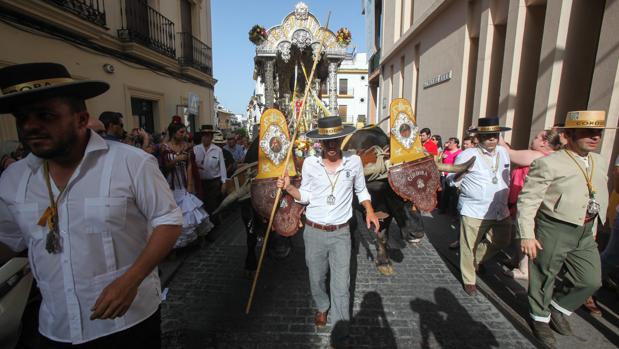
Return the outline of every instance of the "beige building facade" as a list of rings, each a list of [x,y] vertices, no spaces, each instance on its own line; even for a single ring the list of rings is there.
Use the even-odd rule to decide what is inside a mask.
[[[619,1],[609,0],[366,0],[364,11],[373,38],[370,42],[368,116],[372,123],[388,116],[390,99],[402,97],[410,100],[415,109],[418,125],[430,128],[445,139],[451,136],[463,137],[470,126],[475,125],[480,117],[498,116],[502,124],[514,129],[504,134],[505,139],[518,149],[526,149],[536,133],[564,121],[567,111],[589,109],[606,110],[608,127],[618,126],[619,105]],[[616,130],[606,130],[600,151],[611,167],[617,154]],[[381,127],[388,129],[384,122]]]
[[[214,87],[216,82],[212,72],[212,56],[211,7],[210,0],[83,0],[63,1],[39,0],[20,1],[0,0],[0,40],[4,49],[0,51],[0,66],[32,62],[54,62],[64,64],[75,78],[103,80],[111,85],[110,91],[86,102],[92,117],[98,117],[102,111],[116,111],[124,114],[124,127],[127,131],[139,126],[150,132],[159,132],[165,129],[174,115],[180,115],[192,131],[214,120]],[[15,140],[17,135],[13,117],[1,116],[0,121],[0,140]]]

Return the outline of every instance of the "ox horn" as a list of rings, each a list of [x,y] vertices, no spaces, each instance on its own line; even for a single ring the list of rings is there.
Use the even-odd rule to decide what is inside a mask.
[[[436,161],[436,164],[439,171],[442,172],[454,173],[459,174],[467,170],[472,166],[476,159],[477,158],[473,157],[471,159],[464,163],[457,165],[447,164],[441,163],[438,161]]]

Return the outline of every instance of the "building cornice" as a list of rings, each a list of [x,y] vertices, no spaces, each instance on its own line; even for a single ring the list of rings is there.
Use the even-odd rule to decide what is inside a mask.
[[[19,7],[6,5],[30,3],[29,1],[10,2],[6,0],[0,0],[0,7],[3,11],[2,20],[8,23],[14,23],[18,28],[23,26],[45,35],[52,35],[58,40],[64,41],[81,46],[86,50],[93,50],[120,60],[142,65],[146,68],[168,75],[173,78],[179,79],[202,86],[213,88],[217,81],[213,76],[192,68],[180,65],[176,59],[162,54],[136,42],[122,42],[116,37],[109,34],[105,28],[99,27],[69,13],[65,14],[63,26],[56,25],[56,20],[50,20],[50,16],[31,15],[31,11],[24,10]],[[55,11],[59,10],[54,6],[46,4],[46,9],[49,5]],[[81,28],[85,25],[86,32],[75,28]],[[39,1],[35,1],[31,3],[42,4],[46,3]],[[29,10],[33,6],[25,6]],[[29,32],[34,35],[39,35],[34,32]]]
[[[340,69],[336,72],[339,74],[367,74],[369,70],[365,69]]]
[[[410,27],[391,47],[388,51],[384,51],[379,64],[381,66],[386,62],[393,58],[400,49],[415,38],[419,33],[449,5],[456,0],[436,0],[432,5],[419,19],[415,25]]]
[[[107,35],[108,28],[100,26],[85,20],[59,7],[44,1],[36,0],[23,1],[5,0],[0,0],[0,6],[20,13],[38,20],[43,21],[62,29],[79,35],[90,40],[98,39],[101,36]]]

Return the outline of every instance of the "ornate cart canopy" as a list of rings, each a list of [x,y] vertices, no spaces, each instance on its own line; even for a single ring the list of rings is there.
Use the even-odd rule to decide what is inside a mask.
[[[336,33],[322,26],[318,20],[309,10],[308,6],[304,2],[299,2],[292,13],[285,17],[281,24],[267,30],[257,25],[253,27],[249,34],[251,40],[256,46],[254,78],[259,78],[265,85],[265,106],[269,108],[274,107],[280,110],[289,118],[294,113],[296,97],[304,91],[306,84],[305,73],[309,76],[314,58],[318,51],[320,43],[323,42],[320,59],[317,66],[314,79],[310,82],[312,87],[312,95],[307,99],[306,114],[302,118],[305,122],[305,129],[312,128],[311,124],[319,117],[329,114],[337,114],[337,71],[339,64],[348,56],[347,47],[351,39],[350,33],[345,27]],[[321,95],[321,85],[323,81],[327,82],[328,92],[328,110],[322,106]]]

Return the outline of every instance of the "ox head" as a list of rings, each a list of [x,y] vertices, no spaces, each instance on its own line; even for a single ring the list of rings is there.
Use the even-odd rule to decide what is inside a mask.
[[[442,163],[437,160],[435,160],[436,164],[437,167],[439,172],[454,173],[459,174],[464,172],[468,170],[474,163],[476,158],[472,157],[471,159],[464,163],[458,165],[450,164],[446,164]]]

